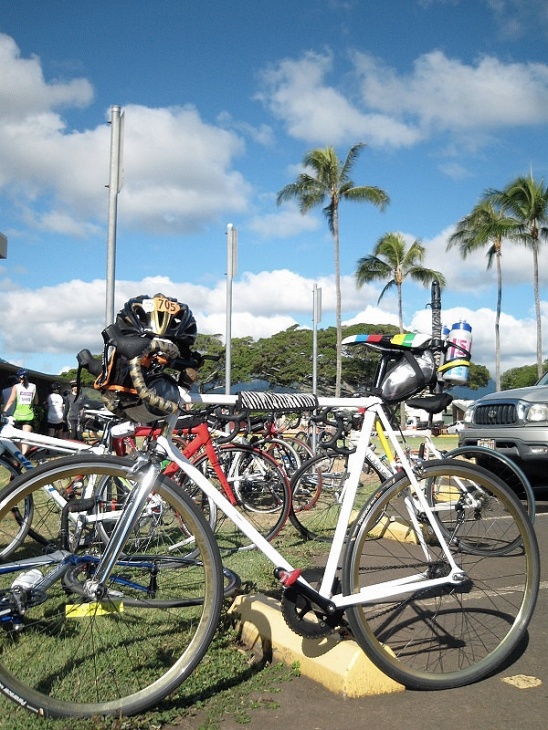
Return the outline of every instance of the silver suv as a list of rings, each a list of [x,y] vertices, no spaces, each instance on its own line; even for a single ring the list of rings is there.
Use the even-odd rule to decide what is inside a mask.
[[[485,396],[474,402],[465,414],[465,428],[459,432],[459,445],[480,445],[495,449],[513,460],[524,472],[533,486],[548,486],[548,372],[533,386],[497,392]]]

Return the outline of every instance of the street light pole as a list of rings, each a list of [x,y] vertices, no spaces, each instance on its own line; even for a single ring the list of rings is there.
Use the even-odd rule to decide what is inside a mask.
[[[227,226],[227,275],[226,298],[226,324],[225,347],[225,393],[230,395],[231,387],[231,342],[232,336],[231,332],[232,308],[232,283],[233,279],[236,274],[237,262],[237,231],[230,222]]]
[[[313,343],[312,366],[312,391],[315,396],[317,393],[317,360],[318,356],[317,349],[317,326],[321,319],[322,315],[321,294],[322,290],[314,283],[313,290]]]
[[[105,327],[114,322],[115,267],[116,251],[117,198],[122,186],[122,176],[121,171],[122,167],[123,113],[120,106],[112,106],[111,111],[111,138],[110,161],[109,192],[107,248],[106,293]]]

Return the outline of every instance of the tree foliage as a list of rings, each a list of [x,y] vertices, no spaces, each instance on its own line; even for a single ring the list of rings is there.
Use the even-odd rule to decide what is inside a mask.
[[[312,368],[313,332],[295,325],[272,336],[255,341],[250,337],[232,339],[232,354],[231,383],[235,385],[249,383],[257,380],[266,381],[270,387],[305,392],[312,391]],[[342,347],[342,395],[346,396],[365,391],[373,385],[379,357],[378,353],[360,345]],[[205,355],[214,356],[214,360],[206,358],[199,371],[198,386],[202,391],[223,390],[225,385],[225,352],[220,335],[199,335],[196,342],[196,349]],[[328,327],[317,331],[317,382],[319,395],[333,396],[335,392],[337,338],[335,327]],[[343,337],[359,334],[380,334],[393,335],[399,333],[399,328],[393,325],[373,325],[364,323],[343,327]],[[489,372],[485,366],[471,363],[468,387],[472,389],[484,388],[489,382]],[[91,387],[95,378],[83,369],[81,376],[83,385]],[[64,374],[67,379],[75,378],[78,370],[74,369]]]
[[[475,390],[485,387],[489,384],[490,376],[489,370],[485,366],[476,364],[472,362],[469,369],[469,377],[467,385],[470,389]]]
[[[351,178],[350,174],[364,144],[359,142],[351,147],[344,161],[339,159],[333,146],[315,149],[307,153],[303,160],[304,171],[297,178],[295,182],[287,184],[277,195],[277,205],[289,201],[296,201],[302,215],[323,204],[323,212],[327,220],[329,229],[333,237],[336,299],[336,309],[335,394],[340,395],[342,372],[341,345],[342,335],[342,320],[339,219],[339,205],[342,200],[371,203],[382,210],[389,202],[389,196],[381,189],[374,186],[356,186]]]
[[[481,248],[488,247],[487,256],[487,269],[495,260],[497,273],[497,302],[495,324],[495,384],[496,390],[500,390],[501,385],[500,366],[500,322],[502,303],[502,244],[504,239],[511,239],[517,230],[518,224],[514,218],[506,216],[501,208],[491,199],[484,197],[474,208],[470,213],[458,222],[455,231],[448,241],[447,249],[457,245],[463,258]]]
[[[539,262],[540,244],[548,239],[548,189],[543,180],[537,181],[531,175],[520,176],[507,185],[502,191],[492,190],[488,192],[489,199],[509,216],[515,219],[517,228],[512,237],[522,242],[533,252],[533,282],[536,318],[537,340],[537,378],[541,377],[543,368],[542,357],[542,333],[539,279]]]
[[[538,381],[537,365],[528,365],[525,366],[509,369],[502,375],[501,382],[501,386],[502,390],[506,390],[515,388],[526,387],[533,385]],[[544,371],[548,370],[548,360],[544,362]]]
[[[425,255],[425,248],[417,239],[408,247],[401,233],[387,233],[379,239],[371,255],[364,256],[358,260],[356,274],[356,282],[359,288],[366,283],[379,280],[387,281],[378,299],[378,303],[392,289],[396,289],[398,304],[398,317],[401,334],[404,330],[403,323],[402,286],[405,279],[408,278],[427,287],[435,278],[442,288],[445,284],[445,278],[441,272],[426,268],[422,265]]]

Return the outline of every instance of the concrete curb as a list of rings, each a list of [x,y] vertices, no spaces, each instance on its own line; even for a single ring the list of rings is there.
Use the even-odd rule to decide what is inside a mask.
[[[317,682],[333,693],[352,698],[392,693],[404,691],[404,687],[386,676],[373,664],[353,640],[342,640],[335,634],[322,639],[309,639],[298,636],[285,624],[278,602],[261,594],[237,597],[229,610],[239,617],[239,631],[241,640],[248,648],[262,657],[272,655],[272,659],[281,661],[290,666],[297,662],[302,675]]]

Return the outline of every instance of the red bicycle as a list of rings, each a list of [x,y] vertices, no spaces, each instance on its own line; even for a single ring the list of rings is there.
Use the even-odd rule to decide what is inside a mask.
[[[194,464],[228,499],[267,540],[271,540],[278,535],[287,521],[291,507],[291,492],[288,478],[283,468],[272,455],[248,443],[233,443],[246,414],[222,414],[209,409],[183,417],[174,438],[183,456]],[[170,477],[188,492],[200,507],[214,530],[221,550],[231,552],[254,547],[224,514],[217,511],[216,507],[176,464],[168,462],[163,471],[164,475]],[[127,455],[129,449],[137,449],[137,438],[151,439],[160,434],[160,430],[150,426],[134,426],[129,434],[114,437],[111,442],[116,455]],[[114,494],[101,499],[102,503],[114,505],[119,509],[121,500],[125,499],[123,494]],[[222,429],[230,422],[232,426],[228,434]]]

